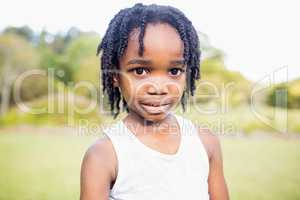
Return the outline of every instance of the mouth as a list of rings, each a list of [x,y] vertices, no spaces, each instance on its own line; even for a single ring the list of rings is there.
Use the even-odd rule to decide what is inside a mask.
[[[162,104],[153,102],[149,102],[147,103],[141,103],[142,108],[147,112],[151,114],[157,114],[164,113],[168,111],[172,104],[170,103],[166,103]]]

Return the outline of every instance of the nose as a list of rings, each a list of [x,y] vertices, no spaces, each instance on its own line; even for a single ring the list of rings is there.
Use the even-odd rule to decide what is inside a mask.
[[[150,81],[148,85],[147,92],[150,95],[164,95],[168,94],[168,88],[166,82],[162,81],[159,79],[154,79]]]

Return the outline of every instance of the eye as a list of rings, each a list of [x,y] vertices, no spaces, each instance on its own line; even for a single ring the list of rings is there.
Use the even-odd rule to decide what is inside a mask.
[[[174,76],[179,76],[182,72],[183,74],[184,70],[180,68],[172,68],[170,71],[171,75]]]
[[[132,71],[136,73],[134,74],[141,76],[141,75],[145,75],[145,73],[149,72],[149,69],[148,69],[144,67],[136,67],[138,68],[134,68],[129,71],[132,72]]]

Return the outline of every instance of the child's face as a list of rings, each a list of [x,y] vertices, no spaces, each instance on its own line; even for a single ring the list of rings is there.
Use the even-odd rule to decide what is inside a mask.
[[[169,25],[159,23],[161,24],[147,24],[144,37],[144,52],[143,57],[138,56],[139,43],[138,41],[139,29],[134,29],[129,36],[128,45],[120,61],[120,76],[115,79],[115,85],[120,87],[122,95],[125,99],[128,105],[130,112],[134,112],[143,118],[152,121],[159,121],[165,118],[171,109],[179,103],[185,88],[186,72],[186,66],[183,65],[183,54],[184,46],[176,29]]]

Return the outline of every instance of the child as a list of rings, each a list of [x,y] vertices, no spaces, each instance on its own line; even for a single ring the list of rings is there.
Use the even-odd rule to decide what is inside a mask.
[[[111,110],[115,117],[120,113],[120,101],[128,113],[125,118],[115,123],[103,131],[104,137],[96,141],[87,151],[82,162],[81,175],[81,200],[179,200],[190,199],[209,200],[227,200],[229,197],[223,173],[221,149],[218,138],[207,130],[199,128],[188,119],[173,113],[172,110],[180,101],[185,111],[186,96],[193,95],[195,88],[195,81],[200,78],[199,69],[200,52],[197,34],[192,24],[180,10],[169,6],[151,5],[144,5],[139,3],[130,8],[121,10],[111,21],[104,37],[98,49],[97,56],[102,50],[101,61],[103,91],[108,94]]]

